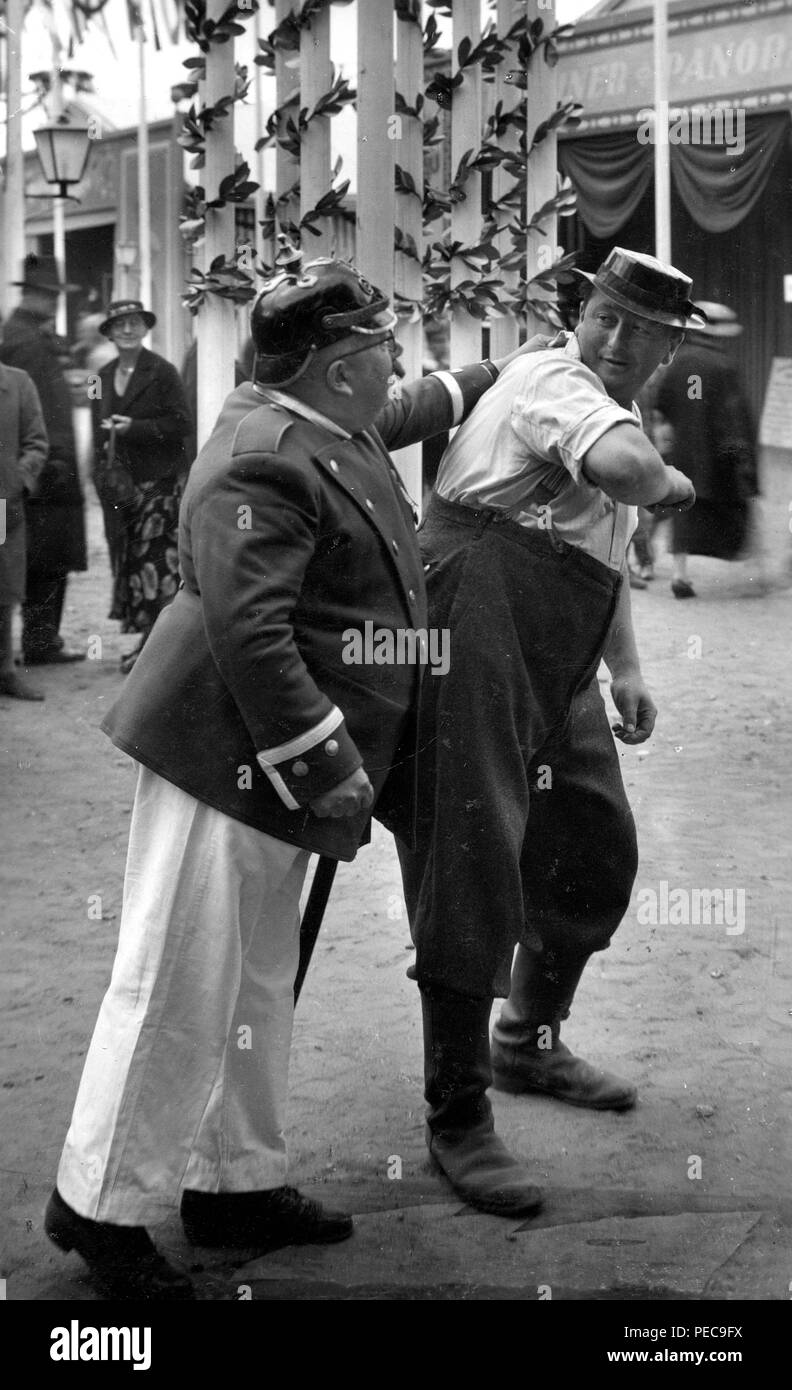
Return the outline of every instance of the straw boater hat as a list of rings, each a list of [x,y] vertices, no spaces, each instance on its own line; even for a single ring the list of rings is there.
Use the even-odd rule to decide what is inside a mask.
[[[574,271],[619,306],[637,315],[673,328],[684,329],[700,328],[706,321],[705,316],[689,298],[692,288],[692,280],[674,267],[646,254],[614,247],[595,274],[579,270]]]
[[[105,336],[109,336],[109,330],[115,322],[124,317],[131,315],[140,315],[149,329],[154,327],[157,321],[155,314],[145,309],[142,302],[138,300],[125,299],[109,303],[103,322],[98,325],[99,331]]]

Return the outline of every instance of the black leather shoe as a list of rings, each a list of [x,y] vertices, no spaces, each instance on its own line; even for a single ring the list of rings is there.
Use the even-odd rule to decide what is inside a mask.
[[[259,1247],[267,1250],[290,1244],[333,1243],[347,1239],[353,1232],[353,1221],[349,1215],[326,1209],[319,1203],[302,1196],[297,1189],[284,1186],[276,1189],[246,1193],[226,1193],[214,1194],[191,1190],[184,1190],[181,1205],[181,1215],[187,1240],[194,1245],[215,1248],[240,1248]]]
[[[174,1268],[160,1255],[143,1227],[127,1227],[96,1221],[80,1216],[64,1201],[56,1187],[49,1201],[44,1218],[44,1229],[51,1240],[65,1253],[76,1249],[89,1267],[94,1285],[107,1299],[141,1301],[195,1301],[196,1295],[190,1280]]]
[[[23,657],[23,665],[27,667],[39,665],[50,665],[67,664],[86,660],[86,653],[69,651],[53,646]]]

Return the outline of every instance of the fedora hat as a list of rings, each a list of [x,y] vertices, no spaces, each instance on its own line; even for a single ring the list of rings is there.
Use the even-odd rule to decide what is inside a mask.
[[[678,329],[696,328],[706,322],[705,316],[689,298],[692,288],[692,280],[674,267],[646,254],[615,247],[608,255],[595,274],[579,270],[574,271],[619,306],[641,317]]]
[[[698,307],[705,314],[707,322],[695,328],[696,333],[712,338],[732,339],[741,335],[743,331],[743,326],[738,320],[734,311],[724,304],[707,301],[700,301]]]
[[[155,314],[145,309],[141,300],[124,299],[110,303],[107,308],[104,319],[98,326],[98,331],[105,336],[109,336],[109,330],[115,322],[124,317],[131,315],[141,315],[148,329],[154,327],[157,321]]]
[[[22,279],[11,283],[15,286],[42,291],[56,295],[62,292],[70,293],[79,290],[81,286],[61,281],[59,277],[57,261],[54,256],[29,253],[24,258],[21,271]]]

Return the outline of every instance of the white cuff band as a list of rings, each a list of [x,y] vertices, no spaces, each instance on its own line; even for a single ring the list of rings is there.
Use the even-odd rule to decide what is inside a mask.
[[[464,399],[458,383],[455,378],[450,372],[442,370],[432,374],[441,381],[451,397],[453,416],[452,424],[456,425],[461,421],[464,414]]]
[[[271,769],[276,765],[294,757],[298,757],[321,742],[343,722],[344,715],[335,705],[330,712],[320,723],[296,738],[281,745],[259,751],[256,756],[260,766],[269,775]]]

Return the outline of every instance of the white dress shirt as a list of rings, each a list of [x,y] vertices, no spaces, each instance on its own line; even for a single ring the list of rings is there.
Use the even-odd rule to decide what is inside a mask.
[[[510,363],[453,437],[439,465],[436,488],[441,497],[476,509],[485,507],[501,511],[527,529],[539,529],[582,549],[616,571],[623,569],[627,547],[637,521],[637,508],[617,502],[583,476],[582,465],[587,451],[613,426],[627,423],[640,429],[640,414],[636,405],[631,412],[618,405],[607,393],[600,379],[581,362],[577,339],[572,335],[564,348],[526,354]]]

